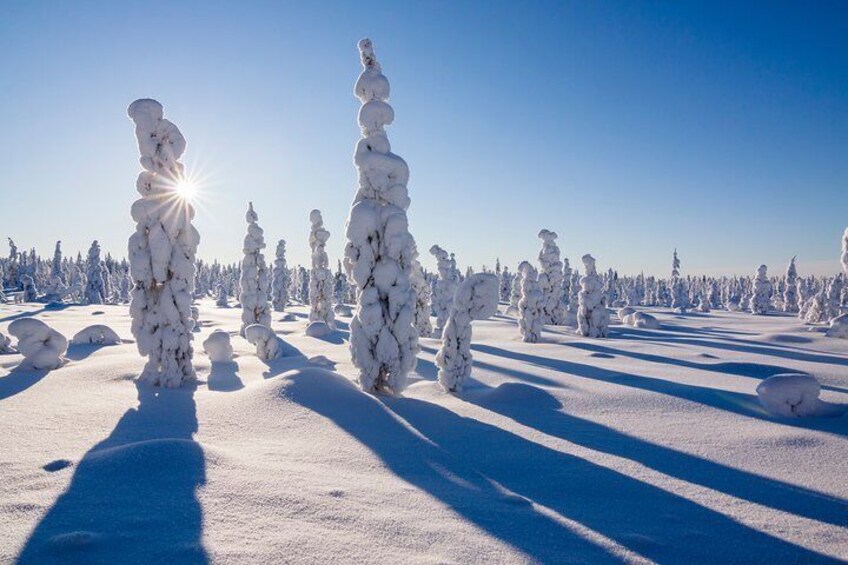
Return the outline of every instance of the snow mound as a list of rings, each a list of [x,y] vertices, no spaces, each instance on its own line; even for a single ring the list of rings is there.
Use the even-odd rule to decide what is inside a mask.
[[[758,385],[757,390],[759,401],[766,410],[775,415],[783,417],[795,417],[816,416],[820,412],[821,404],[819,397],[821,387],[819,382],[814,377],[804,374],[780,374],[768,378]]]
[[[843,314],[831,319],[830,326],[825,333],[826,337],[831,337],[844,339],[848,339],[848,314]]]
[[[312,357],[308,359],[308,363],[315,366],[331,369],[335,368],[336,362],[331,360],[323,355],[318,355]]]
[[[0,332],[0,354],[9,354],[17,352],[11,344],[11,340],[12,339]]]
[[[305,334],[310,337],[319,338],[323,338],[333,334],[335,330],[323,321],[314,321],[309,324],[305,330]]]
[[[121,343],[121,339],[113,329],[108,326],[100,324],[96,324],[87,327],[75,334],[71,341],[72,344],[77,345],[89,344],[98,345],[116,345]]]
[[[287,313],[280,317],[279,321],[282,322],[287,322],[296,321],[298,317],[291,313]]]
[[[346,304],[336,304],[333,309],[334,313],[339,316],[344,317],[352,317],[353,313],[351,306]]]
[[[507,405],[533,412],[544,410],[559,410],[562,406],[554,397],[539,387],[523,383],[507,382],[499,385],[493,389],[486,391],[480,395],[480,401],[484,404],[503,406]]]
[[[246,340],[257,347],[257,356],[263,360],[270,360],[275,359],[281,356],[282,350],[279,338],[271,329],[266,326],[259,324],[251,324],[245,330],[245,336]]]
[[[625,318],[635,313],[636,312],[635,308],[628,306],[624,306],[626,307],[620,308],[617,312],[618,318],[625,323]]]
[[[658,319],[651,315],[643,312],[636,311],[623,317],[622,322],[627,325],[637,328],[654,329],[659,329],[660,325]]]
[[[34,318],[20,318],[12,322],[8,328],[9,333],[18,339],[17,349],[25,358],[24,363],[35,369],[45,369],[49,370],[58,368],[63,364],[64,360],[62,356],[67,349],[68,341],[63,335],[43,322]]]
[[[220,329],[212,332],[203,343],[204,350],[209,357],[211,362],[228,362],[232,360],[233,356],[233,349],[230,340],[230,335],[226,332]]]

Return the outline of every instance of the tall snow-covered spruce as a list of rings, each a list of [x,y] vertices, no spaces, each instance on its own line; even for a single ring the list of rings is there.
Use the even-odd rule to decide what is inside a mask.
[[[414,366],[418,349],[418,335],[413,325],[416,296],[410,282],[415,251],[415,243],[408,230],[407,209],[410,203],[407,188],[409,173],[408,166],[402,158],[392,153],[384,127],[394,120],[394,111],[386,101],[389,97],[389,84],[375,56],[370,39],[363,39],[358,43],[363,69],[355,86],[355,94],[362,103],[358,119],[363,134],[355,149],[354,161],[359,173],[359,187],[353,202],[346,228],[345,266],[357,286],[357,308],[350,325],[350,345],[353,363],[359,371],[358,380],[364,390],[372,392],[400,393],[406,387],[408,374]]]
[[[140,379],[154,385],[177,387],[196,380],[192,359],[193,322],[191,312],[196,252],[200,237],[193,225],[194,209],[188,201],[180,197],[177,188],[184,177],[184,166],[179,160],[186,148],[186,141],[176,126],[163,117],[163,107],[159,102],[149,99],[138,99],[129,106],[127,112],[134,123],[142,170],[135,186],[141,197],[132,204],[131,213],[137,224],[135,233],[129,238],[128,249],[133,286],[131,306],[132,330],[140,354],[148,359]]]
[[[276,247],[274,267],[272,273],[272,305],[275,312],[283,312],[288,304],[289,300],[288,289],[290,282],[290,277],[286,260],[286,241],[281,239]]]
[[[333,299],[332,288],[333,276],[329,266],[329,260],[325,248],[330,235],[329,231],[324,226],[320,210],[311,210],[310,216],[311,228],[309,239],[311,254],[310,288],[309,293],[310,307],[309,322],[323,322],[331,329],[335,329],[335,322],[332,303]]]
[[[259,324],[270,327],[271,323],[271,313],[268,296],[269,285],[267,267],[262,251],[265,247],[264,232],[258,224],[258,215],[250,202],[246,217],[248,225],[248,231],[245,237],[243,249],[244,255],[242,262],[240,299],[242,306],[242,324],[240,332],[243,337],[247,327],[254,324]]]
[[[543,228],[537,235],[542,241],[542,247],[538,256],[540,269],[539,278],[539,284],[543,297],[543,324],[562,325],[565,321],[565,306],[562,301],[563,285],[563,264],[561,260],[560,250],[555,241],[558,237],[557,233]]]
[[[609,312],[606,307],[602,279],[597,273],[595,260],[589,253],[582,257],[585,274],[580,280],[581,289],[578,298],[579,302],[578,311],[578,332],[584,336],[596,338],[601,337],[607,337],[609,322]]]

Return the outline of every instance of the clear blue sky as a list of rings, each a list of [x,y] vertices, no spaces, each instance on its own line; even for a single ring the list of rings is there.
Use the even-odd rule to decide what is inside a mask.
[[[391,83],[396,120],[389,132],[394,150],[410,163],[411,229],[423,251],[435,242],[456,253],[460,267],[536,258],[540,227],[558,231],[563,252],[575,263],[584,252],[594,253],[601,269],[669,274],[672,248],[678,247],[685,273],[753,272],[760,262],[782,271],[789,257],[797,254],[800,272],[837,272],[840,234],[848,223],[848,2],[351,2],[347,3],[4,1],[0,21],[0,234],[49,256],[56,238],[74,253],[96,238],[115,255],[123,256],[133,225],[129,215],[138,167],[134,133],[124,108],[137,97],[156,97],[189,141],[185,164],[205,176],[207,197],[195,220],[202,237],[200,257],[239,260],[247,201],[253,199],[271,251],[278,237],[289,241],[290,263],[308,261],[308,212],[320,207],[331,234],[331,261],[341,256],[344,222],[357,184],[351,154],[359,135],[352,87],[360,71],[356,41],[369,35]]]

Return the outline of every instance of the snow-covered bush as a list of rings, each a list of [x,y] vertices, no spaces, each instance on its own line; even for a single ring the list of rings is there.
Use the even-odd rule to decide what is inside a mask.
[[[539,284],[543,297],[543,324],[562,325],[565,318],[565,307],[562,301],[563,269],[563,264],[560,257],[560,250],[555,241],[559,235],[555,232],[544,229],[537,234],[542,241],[542,247],[538,256],[540,268],[539,277]]]
[[[282,349],[280,341],[275,332],[265,325],[261,324],[254,324],[247,327],[244,331],[244,336],[249,343],[256,346],[256,354],[262,360],[273,360],[282,355]]]
[[[433,338],[440,339],[449,315],[458,283],[458,276],[455,263],[449,253],[438,245],[432,245],[429,251],[436,258],[437,264],[438,278],[432,302],[432,308],[437,321],[433,331]]]
[[[394,120],[394,111],[386,102],[389,96],[389,84],[374,54],[370,40],[364,39],[358,43],[363,68],[355,87],[355,93],[361,102],[359,122],[363,134],[356,147],[354,158],[359,174],[359,185],[346,227],[345,267],[357,286],[357,309],[350,325],[350,344],[353,363],[359,371],[358,380],[364,391],[399,393],[406,387],[407,375],[415,365],[418,348],[418,335],[413,325],[416,297],[410,281],[415,250],[414,241],[408,230],[407,209],[410,203],[407,188],[409,169],[404,160],[392,152],[384,127]]]
[[[17,338],[17,351],[24,356],[23,365],[39,370],[51,370],[59,367],[64,363],[63,355],[67,349],[68,341],[63,335],[38,319],[26,317],[14,320],[8,325],[8,330],[11,335]]]
[[[827,291],[826,287],[823,283],[821,287],[805,304],[804,321],[808,324],[816,324],[829,321],[827,301]]]
[[[265,247],[264,232],[258,224],[258,215],[250,202],[246,217],[248,228],[244,241],[240,283],[241,287],[240,301],[242,308],[242,323],[240,332],[242,336],[249,325],[260,324],[270,327],[271,321],[271,311],[268,299],[268,272],[262,251]]]
[[[16,349],[12,345],[10,340],[12,339],[0,332],[0,354],[11,354],[16,352]]]
[[[578,296],[578,334],[589,337],[606,337],[608,333],[609,319],[609,312],[606,307],[602,279],[597,273],[595,260],[589,253],[582,257],[585,273],[580,280],[581,289]]]
[[[524,342],[537,343],[541,338],[543,323],[543,296],[539,288],[536,270],[529,262],[525,261],[520,264],[518,269],[521,280],[520,289],[521,293],[518,305],[518,326]]]
[[[209,357],[210,361],[214,363],[219,362],[228,362],[232,360],[233,356],[233,350],[228,332],[216,328],[204,341],[202,346]]]
[[[458,392],[462,390],[465,380],[470,377],[472,366],[471,341],[472,334],[471,321],[489,318],[496,313],[499,295],[499,286],[497,277],[491,274],[482,273],[472,275],[460,284],[455,295],[453,306],[442,336],[442,345],[436,356],[436,364],[439,368],[438,379],[443,388],[449,392]]]
[[[289,293],[290,277],[286,259],[286,241],[281,239],[277,243],[274,266],[272,273],[272,305],[275,312],[283,312],[288,304],[289,300]]]
[[[28,274],[23,274],[20,278],[25,302],[33,302],[37,301],[38,297],[38,291],[35,285],[33,277]]]
[[[820,411],[821,403],[819,398],[821,386],[817,379],[809,375],[803,374],[780,374],[767,378],[758,385],[756,389],[759,401],[768,412],[781,417],[797,417],[814,416]]]
[[[844,285],[843,282],[843,275],[840,273],[831,279],[827,287],[827,291],[825,304],[826,310],[826,321],[834,318],[838,316],[842,313],[842,293]]]
[[[750,313],[763,315],[768,313],[770,306],[771,283],[767,277],[767,265],[760,265],[753,282],[753,294],[750,301]]]
[[[624,322],[624,318],[636,312],[637,310],[631,306],[626,306],[617,310],[617,315],[620,321]]]
[[[177,387],[197,379],[192,363],[192,322],[190,308],[193,292],[196,251],[200,237],[192,224],[194,209],[188,201],[180,197],[177,188],[184,177],[184,167],[179,160],[186,147],[185,139],[174,124],[163,118],[163,108],[156,100],[140,99],[129,105],[128,115],[134,122],[143,170],[139,176],[135,187],[141,196],[132,206],[132,216],[137,224],[135,233],[129,239],[130,272],[134,285],[131,305],[132,329],[140,355],[149,357],[140,379],[155,385]]]
[[[826,332],[826,337],[831,337],[844,339],[848,339],[848,314],[842,314],[830,320],[830,326]]]
[[[797,271],[795,263],[795,257],[792,258],[786,272],[786,284],[783,295],[783,311],[789,313],[796,313],[799,311],[798,296],[798,292]]]
[[[653,316],[644,312],[636,311],[627,315],[622,318],[623,323],[632,327],[648,329],[659,329],[660,325],[658,320]]]
[[[89,326],[76,333],[71,340],[71,344],[78,345],[90,344],[97,345],[117,345],[121,343],[121,339],[113,329],[108,326],[99,324]]]
[[[332,330],[335,326],[332,299],[332,273],[329,267],[329,260],[325,248],[330,235],[329,231],[324,228],[322,216],[320,210],[312,210],[310,214],[311,230],[309,240],[311,251],[310,289],[309,293],[310,307],[309,318],[310,322],[323,322]]]
[[[305,330],[305,335],[316,338],[323,338],[331,335],[335,332],[335,328],[322,321],[318,320],[309,323]]]
[[[219,307],[228,307],[228,294],[226,288],[223,284],[218,284],[216,288],[216,305]]]

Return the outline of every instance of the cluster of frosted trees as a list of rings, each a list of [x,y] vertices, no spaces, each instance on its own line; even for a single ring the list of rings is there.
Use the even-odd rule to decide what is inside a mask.
[[[351,315],[349,304],[356,303],[350,322],[350,350],[361,388],[370,392],[400,393],[416,361],[420,337],[442,340],[436,358],[439,382],[449,392],[461,391],[472,370],[472,322],[496,315],[499,301],[506,304],[505,314],[515,316],[520,337],[527,343],[539,342],[545,325],[572,327],[580,336],[607,338],[612,307],[624,324],[645,328],[657,328],[657,319],[635,308],[642,306],[669,307],[680,313],[721,309],[764,315],[777,311],[795,314],[809,324],[831,322],[830,336],[848,337],[845,313],[848,305],[848,229],[843,236],[841,262],[845,273],[832,277],[799,277],[794,257],[778,277],[762,265],[750,276],[713,278],[685,276],[675,248],[670,277],[620,276],[612,269],[599,273],[593,255],[582,255],[582,273],[561,255],[556,232],[543,228],[537,235],[542,244],[535,263],[523,260],[513,271],[497,262],[494,271],[459,270],[455,255],[438,245],[429,247],[437,272],[429,273],[421,265],[418,247],[410,231],[407,214],[411,202],[407,188],[410,172],[404,159],[392,152],[386,129],[396,118],[388,102],[391,87],[368,39],[358,44],[363,69],[353,90],[361,105],[358,116],[361,135],[353,154],[359,180],[345,228],[344,262],[332,272],[326,248],[330,236],[319,209],[310,213],[310,266],[288,266],[285,240],[278,240],[271,269],[265,261],[265,236],[252,202],[248,207],[242,260],[236,264],[209,263],[195,258],[200,236],[193,226],[194,210],[177,192],[185,175],[181,160],[187,142],[156,100],[140,99],[129,105],[128,114],[134,123],[142,170],[135,185],[139,196],[130,210],[137,227],[128,242],[128,260],[117,262],[94,240],[84,257],[66,258],[58,241],[51,258],[43,259],[33,250],[23,251],[9,238],[9,255],[0,259],[1,300],[4,291],[20,294],[25,300],[93,304],[129,303],[137,349],[148,360],[140,379],[173,388],[194,381],[192,334],[199,322],[193,299],[212,296],[218,306],[241,308],[241,336],[256,347],[257,356],[268,361],[285,354],[286,346],[272,328],[272,312],[284,312],[291,303],[308,304],[310,327],[335,332],[335,314]],[[59,367],[68,341],[44,324],[33,320],[9,326],[20,350],[36,367]],[[202,344],[213,363],[229,361],[234,352],[227,332],[216,330]],[[0,335],[0,350],[12,350],[11,340]]]

